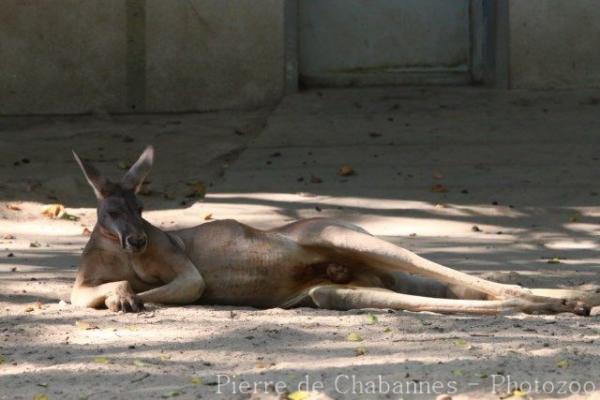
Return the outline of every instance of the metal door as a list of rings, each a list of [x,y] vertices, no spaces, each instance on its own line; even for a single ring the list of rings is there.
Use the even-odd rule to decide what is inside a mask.
[[[400,84],[466,84],[473,80],[472,44],[473,22],[470,16],[472,1],[468,0],[299,0],[298,7],[299,74],[301,82],[309,86],[354,86]]]

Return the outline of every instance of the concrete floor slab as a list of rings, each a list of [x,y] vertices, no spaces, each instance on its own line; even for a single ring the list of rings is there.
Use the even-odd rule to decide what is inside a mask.
[[[493,317],[440,316],[436,314],[382,311],[264,310],[224,307],[151,307],[148,312],[135,315],[76,309],[59,301],[68,297],[80,251],[87,239],[82,230],[94,224],[94,200],[70,156],[73,147],[113,177],[150,141],[157,147],[157,162],[151,177],[152,194],[144,197],[148,220],[164,228],[187,226],[230,217],[265,229],[300,217],[330,216],[357,223],[377,235],[441,263],[499,280],[534,286],[598,285],[600,122],[600,92],[498,92],[475,88],[383,88],[309,91],[288,97],[275,111],[136,117],[20,118],[0,119],[0,280],[0,399],[29,399],[43,393],[51,399],[158,398],[203,398],[246,399],[252,395],[240,392],[240,382],[265,383],[268,392],[280,381],[287,391],[314,389],[323,398],[436,398],[435,381],[455,399],[495,399],[512,394],[519,384],[553,382],[552,394],[527,389],[533,398],[592,398],[600,393],[600,353],[596,345],[600,324],[598,317],[505,315]],[[78,221],[44,219],[39,212],[50,202],[63,202]],[[205,181],[208,193],[205,199],[191,198],[188,182]],[[384,381],[398,389],[365,391],[369,381]],[[581,383],[566,394],[557,392],[561,381]],[[344,164],[353,167],[355,174],[341,177],[336,173]],[[82,330],[74,325],[81,320],[97,325],[98,329]],[[352,332],[364,338],[360,344],[345,339]],[[253,398],[276,398],[273,394],[255,394]]]

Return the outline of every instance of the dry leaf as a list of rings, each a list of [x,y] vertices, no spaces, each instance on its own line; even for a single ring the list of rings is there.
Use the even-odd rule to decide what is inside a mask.
[[[356,356],[361,356],[366,355],[367,351],[366,347],[362,346],[357,348],[356,347],[355,352]]]
[[[14,235],[10,234],[4,234],[2,238],[6,240],[13,240],[17,238]]]
[[[34,242],[30,242],[30,247],[33,248],[37,248],[41,247],[41,244],[39,242],[35,241]]]
[[[163,192],[163,197],[168,200],[171,200],[176,199],[176,195],[173,191]]]
[[[190,186],[192,190],[187,195],[187,197],[189,197],[204,198],[206,194],[206,189],[204,183],[200,181],[196,181],[194,182],[190,182],[189,181],[188,186]]]
[[[144,196],[149,196],[153,194],[152,189],[151,189],[149,184],[145,183],[143,183],[138,192],[138,194]]]
[[[569,218],[570,222],[579,222],[579,220],[582,215],[583,214],[579,211],[575,211],[573,215]]]
[[[392,328],[388,327],[386,327],[383,332],[386,333],[390,333],[392,332]]]
[[[159,357],[161,361],[171,360],[171,356],[167,354],[160,354],[160,356]]]
[[[289,399],[287,400],[309,400],[311,396],[311,392],[304,391],[298,390],[300,391],[295,391],[289,394],[287,398]]]
[[[133,360],[132,364],[138,367],[145,367],[146,365],[147,364],[140,360],[135,359],[137,360]]]
[[[42,215],[52,219],[62,218],[62,217],[65,213],[65,207],[61,204],[50,204],[46,206],[45,206],[42,211]]]
[[[32,306],[27,306],[24,310],[26,313],[31,312],[32,312],[36,309]]]
[[[165,398],[176,397],[182,394],[183,393],[177,390],[172,390],[174,391],[170,391],[165,393],[160,397]]]
[[[562,360],[556,360],[556,366],[559,368],[568,368],[570,365],[569,361],[564,359]]]
[[[32,398],[34,400],[47,400],[49,399],[47,395],[37,393],[39,394],[34,394]]]
[[[548,265],[549,264],[560,264],[561,262],[560,258],[558,257],[553,257],[547,260]]]
[[[75,322],[75,326],[80,329],[83,330],[91,330],[98,329],[100,328],[96,325],[86,321],[78,320]]]
[[[448,190],[444,185],[440,184],[435,184],[431,187],[431,191],[437,193],[444,193],[448,192]]]
[[[11,210],[16,211],[22,211],[22,210],[19,206],[12,204],[6,204],[6,207]]]
[[[0,355],[0,365],[6,362],[6,361],[5,357]]]
[[[94,362],[98,364],[108,364],[109,362],[109,361],[106,357],[102,356],[98,356],[94,358]]]
[[[462,339],[458,339],[453,343],[458,347],[467,347],[468,344],[467,341],[461,338]]]
[[[337,175],[342,176],[350,176],[355,174],[355,172],[352,167],[353,166],[347,165],[343,165],[338,169],[337,174]]]
[[[526,392],[525,392],[520,389],[514,389],[513,391],[503,396],[500,396],[500,399],[519,398],[525,398],[529,397]]]
[[[370,324],[374,324],[378,323],[378,319],[377,316],[371,313],[370,312],[367,316],[369,325]]]
[[[51,204],[44,207],[42,211],[42,215],[52,219],[64,219],[74,221],[78,221],[80,218],[74,215],[68,214],[65,209],[64,205],[60,204]]]
[[[82,232],[82,235],[85,236],[91,236],[92,232],[89,228],[85,227],[84,228]]]
[[[213,219],[213,214],[211,213],[206,213],[203,215],[203,219],[205,220],[209,220]]]
[[[347,335],[346,340],[354,342],[359,342],[363,341],[363,338],[361,336],[354,332],[351,333]]]
[[[200,377],[194,377],[190,379],[190,383],[195,385],[199,385],[203,383],[203,379]]]

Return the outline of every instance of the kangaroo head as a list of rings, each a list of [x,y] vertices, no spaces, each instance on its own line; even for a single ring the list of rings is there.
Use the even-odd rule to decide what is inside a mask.
[[[74,151],[73,154],[83,173],[98,199],[97,214],[97,224],[102,234],[119,242],[123,251],[134,252],[141,252],[145,250],[148,240],[142,215],[143,205],[136,195],[149,172],[153,163],[154,151],[152,146],[148,146],[135,163],[125,174],[119,182],[113,182],[106,178],[91,164],[82,160]]]

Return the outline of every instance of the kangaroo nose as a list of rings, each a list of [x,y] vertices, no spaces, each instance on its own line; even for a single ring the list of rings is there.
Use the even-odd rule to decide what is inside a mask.
[[[146,246],[147,242],[147,237],[144,235],[130,235],[132,236],[128,236],[126,240],[128,245],[132,248],[138,250],[142,249]]]

